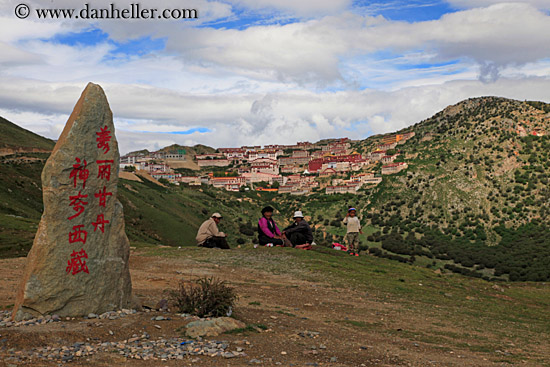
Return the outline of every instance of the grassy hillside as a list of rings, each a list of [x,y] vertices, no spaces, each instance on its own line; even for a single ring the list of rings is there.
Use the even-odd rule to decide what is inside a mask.
[[[176,144],[171,145],[160,149],[159,151],[170,153],[177,152],[181,150],[185,151],[186,155],[193,157],[198,154],[206,154],[213,153],[217,150],[211,147],[199,144],[191,147],[189,146],[183,146]],[[134,154],[149,153],[149,150],[141,150],[129,153],[127,154],[131,155]]]
[[[5,154],[0,156],[0,257],[17,256],[25,255],[32,243],[42,211],[41,172],[49,153],[43,153],[39,151],[49,151],[54,148],[55,142],[24,129],[0,117],[0,150]]]
[[[119,199],[124,206],[127,235],[132,243],[148,243],[175,246],[194,246],[196,232],[201,223],[215,211],[221,212],[225,217],[219,228],[228,234],[232,246],[252,242],[256,237],[256,228],[253,222],[260,216],[259,211],[264,202],[270,200],[269,193],[258,196],[254,193],[233,194],[206,187],[200,189],[181,187],[164,188],[148,181],[140,182],[129,181],[120,179],[119,184]],[[7,161],[5,157],[0,166],[0,241],[0,257],[24,256],[31,246],[40,218],[43,207],[42,202],[40,175],[46,156],[31,163]]]
[[[43,208],[40,176],[45,162],[49,154],[45,153],[20,153],[15,155],[0,156],[0,257],[23,256],[30,249],[41,215]]]
[[[491,97],[467,100],[444,110],[436,115],[405,130],[415,132],[416,136],[397,148],[401,151],[398,160],[409,162],[409,168],[395,175],[385,176],[381,184],[373,188],[362,189],[358,195],[326,195],[318,193],[305,197],[281,196],[265,193],[231,193],[206,187],[199,189],[184,187],[161,188],[151,183],[140,183],[120,180],[120,199],[125,207],[128,235],[133,242],[149,242],[174,246],[193,245],[196,228],[214,211],[221,211],[226,218],[221,229],[230,234],[232,245],[250,243],[255,239],[255,223],[262,205],[269,203],[279,210],[275,217],[283,227],[294,210],[302,209],[315,230],[316,243],[328,245],[334,241],[342,242],[345,231],[341,223],[349,205],[358,207],[365,233],[361,238],[363,248],[373,255],[415,265],[489,279],[550,281],[550,229],[550,191],[548,187],[550,136],[521,136],[518,129],[550,131],[550,105],[540,102],[523,102]],[[39,219],[40,208],[39,163],[28,162],[2,167],[8,178],[0,184],[13,191],[23,190],[24,195],[12,195],[5,189],[0,215],[12,215],[2,222],[2,235],[8,238],[8,249],[0,250],[6,256],[28,249],[30,234]],[[383,136],[374,136],[354,143],[352,149],[365,152],[373,151]]]
[[[55,142],[20,127],[1,117],[0,118],[0,149],[4,148],[9,149],[16,149],[21,148],[47,150],[52,150],[55,144]]]
[[[364,224],[368,225],[368,234],[362,238],[372,254],[435,268],[441,267],[468,275],[520,280],[549,280],[550,246],[548,226],[550,219],[550,192],[548,188],[550,137],[519,136],[517,128],[550,130],[550,105],[540,102],[523,102],[491,97],[468,100],[447,108],[433,117],[419,123],[403,131],[414,131],[417,136],[396,148],[402,150],[399,159],[409,162],[409,169],[398,174],[384,177],[384,182],[376,188],[363,190],[357,197],[342,195],[328,199],[317,195],[303,199],[304,210],[314,213],[315,221],[322,224],[320,229],[331,240],[341,240],[344,230],[338,227],[348,205],[358,206]],[[357,150],[372,151],[383,136],[376,136],[354,144]]]
[[[232,246],[239,244],[250,243],[256,236],[256,228],[254,223],[259,217],[261,208],[264,202],[270,199],[268,195],[264,194],[259,196],[254,193],[231,193],[204,186],[200,188],[177,187],[163,188],[150,182],[144,183],[122,180],[119,183],[119,198],[124,206],[127,233],[131,241],[176,246],[195,245],[195,236],[199,225],[214,212],[220,212],[224,217],[220,225],[220,229],[229,235],[229,241]]]

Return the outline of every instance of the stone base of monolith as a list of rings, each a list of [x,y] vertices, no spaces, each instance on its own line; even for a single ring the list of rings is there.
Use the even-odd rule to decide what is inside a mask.
[[[90,83],[82,94],[42,172],[44,210],[33,245],[27,257],[26,267],[17,295],[13,314],[15,320],[19,320],[53,314],[61,316],[83,316],[92,313],[99,314],[113,310],[138,307],[138,301],[133,297],[129,266],[129,242],[125,233],[123,209],[117,198],[117,187],[119,164],[119,155],[111,111],[104,93],[100,86]]]

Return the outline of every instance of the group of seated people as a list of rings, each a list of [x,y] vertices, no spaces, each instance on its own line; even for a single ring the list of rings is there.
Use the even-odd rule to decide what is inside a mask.
[[[274,220],[273,215],[274,209],[269,206],[262,209],[262,216],[258,221],[258,238],[260,246],[271,246],[292,247],[306,250],[311,249],[313,241],[313,237],[311,228],[305,219],[301,211],[296,211],[293,218],[295,222],[281,231]],[[219,213],[215,213],[200,226],[196,239],[198,246],[213,248],[230,249],[226,239],[227,235],[220,231],[217,226],[223,217]]]

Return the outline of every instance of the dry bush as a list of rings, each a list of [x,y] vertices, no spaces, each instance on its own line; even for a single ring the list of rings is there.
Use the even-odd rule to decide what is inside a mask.
[[[217,317],[230,315],[235,302],[237,298],[233,288],[227,286],[226,282],[212,277],[202,277],[193,282],[180,281],[177,290],[170,292],[170,297],[172,302],[179,312],[195,315],[201,317]]]

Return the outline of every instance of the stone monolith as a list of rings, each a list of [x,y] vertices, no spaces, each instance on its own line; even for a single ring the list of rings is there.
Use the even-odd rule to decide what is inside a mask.
[[[13,314],[15,319],[19,320],[51,314],[62,316],[82,316],[91,313],[100,314],[107,311],[135,307],[129,270],[129,244],[125,231],[123,208],[117,198],[117,186],[119,166],[119,154],[111,110],[102,88],[98,85],[89,82],[77,103],[42,172],[44,210],[33,245],[27,257],[26,267],[17,295]]]

